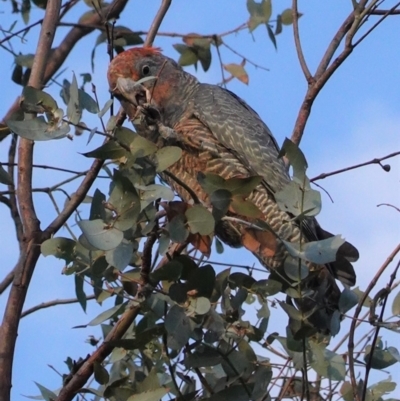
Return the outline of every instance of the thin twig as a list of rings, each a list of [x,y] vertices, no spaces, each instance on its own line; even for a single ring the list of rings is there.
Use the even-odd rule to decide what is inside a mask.
[[[380,327],[379,323],[382,323],[385,310],[389,294],[390,294],[392,285],[396,278],[397,272],[400,266],[400,260],[392,273],[384,291],[385,295],[382,304],[381,311],[379,317],[377,321],[377,327],[376,325],[374,336],[371,344],[371,348],[366,362],[365,371],[364,383],[362,393],[362,400],[366,399],[366,395],[368,384],[369,375],[372,367],[372,360],[376,345],[377,344]]]
[[[250,60],[250,59],[238,52],[226,43],[224,42],[223,41],[223,45],[232,52],[243,59],[250,64],[257,68],[267,71],[269,71],[269,69],[258,64]]]
[[[15,274],[16,267],[8,273],[0,283],[0,295],[6,290],[13,281]]]
[[[392,12],[396,11],[400,4],[400,2],[399,2],[389,10],[387,10],[379,20],[370,28],[353,44],[353,48],[354,48],[358,45],[375,29],[390,15],[393,15]]]
[[[59,305],[71,304],[81,302],[76,298],[72,298],[68,299],[57,299],[50,301],[44,302],[34,306],[22,312],[21,317],[22,318],[27,316],[39,310]],[[86,295],[86,300],[90,300],[95,299],[95,295],[88,295],[87,297]]]
[[[381,164],[381,162],[387,159],[395,157],[400,155],[400,151],[398,151],[382,157],[380,158],[375,158],[369,161],[358,164],[348,167],[337,170],[327,173],[323,173],[311,179],[310,178],[310,182],[314,182],[318,180],[324,179],[330,176],[336,175],[345,172],[362,167],[373,164],[377,164],[381,165],[381,167],[385,169]]]
[[[377,207],[384,206],[392,207],[393,208],[399,212],[400,212],[400,208],[397,207],[391,204],[385,203],[381,203],[383,204],[378,204]]]

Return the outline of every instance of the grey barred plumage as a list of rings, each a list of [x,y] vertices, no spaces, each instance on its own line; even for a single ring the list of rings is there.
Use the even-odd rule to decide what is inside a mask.
[[[182,158],[169,168],[170,172],[191,188],[205,205],[210,206],[209,196],[200,185],[197,178],[199,172],[216,174],[225,179],[261,176],[262,181],[247,198],[261,210],[263,220],[273,229],[280,239],[294,243],[299,242],[301,235],[305,241],[311,241],[328,238],[331,234],[321,229],[315,218],[309,218],[303,223],[305,228],[302,234],[298,223],[286,212],[281,210],[275,200],[274,195],[289,183],[290,179],[283,160],[278,157],[279,147],[270,130],[255,111],[241,99],[230,91],[214,85],[202,84],[193,76],[185,71],[172,60],[164,56],[155,49],[132,49],[121,54],[111,63],[108,74],[110,86],[131,117],[136,107],[135,94],[130,94],[129,99],[122,93],[115,89],[118,77],[129,78],[136,82],[143,77],[143,66],[148,67],[148,75],[156,76],[157,80],[146,81],[143,86],[151,98],[151,102],[159,111],[162,124],[174,130],[173,143],[182,148]],[[334,278],[340,279],[345,285],[353,285],[355,281],[355,272],[350,262],[358,259],[358,252],[352,245],[346,242],[339,249],[336,261],[326,266],[307,265],[313,273],[308,279],[305,285],[312,289],[315,294],[309,303],[303,301],[303,307],[309,311],[316,303],[328,311],[328,316],[336,310],[340,293]],[[235,221],[222,221],[216,227],[216,233],[222,241],[233,247],[240,247],[242,243],[242,233],[245,226]],[[253,252],[263,265],[272,270],[280,268],[288,254],[282,242],[278,241],[277,247],[273,255],[261,251]],[[191,202],[191,195],[168,176],[162,178],[187,202]],[[323,330],[329,327],[329,322],[325,322],[323,316],[317,310],[313,320]],[[161,146],[170,144],[169,138],[157,138]],[[138,127],[140,134],[147,135],[145,128]],[[248,217],[238,216],[244,221],[252,221]]]

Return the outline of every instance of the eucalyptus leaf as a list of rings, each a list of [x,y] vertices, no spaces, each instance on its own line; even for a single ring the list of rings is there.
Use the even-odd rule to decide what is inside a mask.
[[[11,177],[7,171],[3,168],[1,164],[0,165],[0,183],[2,183],[8,185],[13,185],[13,181]]]
[[[213,215],[206,208],[201,205],[194,205],[192,208],[188,208],[185,214],[190,230],[193,234],[199,233],[201,235],[207,235],[212,233],[215,225],[215,221]]]
[[[20,136],[27,139],[38,141],[44,141],[65,138],[70,130],[70,125],[64,122],[60,124],[51,124],[47,123],[43,116],[39,116],[34,118],[20,121],[18,120],[7,120],[6,123],[9,128],[15,133]]]
[[[98,219],[99,220],[82,220],[77,223],[90,244],[98,249],[106,251],[116,248],[123,240],[123,232],[115,228],[106,226],[103,221]]]
[[[310,262],[318,264],[324,264],[336,261],[336,254],[338,249],[345,241],[340,235],[336,235],[324,240],[314,241],[302,244],[301,250],[299,244],[291,243],[286,241],[282,241],[288,251],[293,257],[297,257]]]
[[[168,340],[168,346],[175,350],[179,350],[186,345],[191,335],[192,329],[190,323],[190,319],[186,315],[183,308],[177,305],[173,305],[169,311],[165,319],[165,327],[169,335]]]
[[[155,155],[157,169],[156,167],[156,172],[161,172],[165,170],[178,161],[181,157],[182,153],[182,149],[178,147],[174,146],[169,146],[161,148],[157,151]]]
[[[133,255],[134,246],[132,242],[127,240],[123,239],[121,243],[115,248],[106,252],[105,257],[108,264],[112,266],[121,271],[125,269],[128,265]]]
[[[54,237],[49,239],[48,239],[41,244],[41,252],[45,257],[50,255],[54,256],[59,259],[64,259],[68,265],[75,257],[75,252],[76,242],[68,238],[60,237]]]
[[[67,114],[69,121],[73,124],[78,124],[82,116],[82,109],[79,100],[79,90],[75,74],[73,74],[72,82],[69,88],[69,99],[67,107]]]

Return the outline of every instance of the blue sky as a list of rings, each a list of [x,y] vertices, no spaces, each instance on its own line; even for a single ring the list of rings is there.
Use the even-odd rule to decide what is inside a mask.
[[[369,160],[400,150],[400,52],[400,15],[388,19],[360,45],[329,81],[314,104],[301,146],[308,160],[310,177]],[[318,182],[333,196],[334,203],[322,192],[323,208],[318,220],[324,228],[336,234],[341,234],[358,247],[362,258],[355,264],[360,288],[364,289],[379,267],[398,243],[400,236],[399,213],[388,207],[377,207],[381,202],[400,206],[400,158],[387,161],[392,167],[388,174],[375,164]],[[297,60],[291,28],[285,27],[278,39],[278,52],[273,46],[264,27],[259,27],[252,36],[246,31],[224,38],[229,45],[256,63],[269,68],[269,72],[246,65],[250,78],[248,87],[234,79],[228,87],[243,98],[261,115],[280,143],[291,134],[299,107],[306,91],[306,84]],[[55,390],[60,384],[60,378],[46,366],[51,365],[62,372],[66,371],[62,362],[68,356],[76,359],[91,352],[92,348],[84,342],[89,333],[99,337],[98,329],[70,329],[75,325],[87,323],[103,309],[92,301],[85,316],[78,305],[59,306],[38,312],[22,320],[18,338],[14,372],[13,400],[23,399],[22,394],[38,394],[33,380]],[[219,33],[232,29],[246,21],[248,16],[244,0],[173,0],[171,8],[161,27],[160,32],[197,33]],[[299,9],[304,15],[299,22],[305,56],[311,71],[315,69],[331,38],[350,11],[351,2],[299,1]],[[53,258],[40,258],[26,302],[26,308],[51,299],[74,297],[73,277],[61,276],[62,262]],[[93,149],[102,139],[95,139],[86,147],[87,135],[70,140],[35,143],[35,162],[79,170],[87,169],[91,161],[78,154]],[[135,30],[147,30],[159,5],[159,1],[131,1],[119,23]],[[90,55],[98,33],[93,33],[79,43],[64,65],[66,78],[90,71]],[[17,260],[17,246],[8,210],[1,206],[0,217],[3,227],[1,275],[9,271]],[[9,80],[13,67],[13,56],[2,50],[3,94],[0,104],[0,116],[4,115],[21,88]],[[100,45],[96,51],[94,80],[100,100],[104,104],[109,97],[105,76],[108,62],[105,45]],[[55,213],[46,195],[38,194],[35,198],[42,228],[54,218]],[[227,249],[220,259],[228,263],[254,264],[256,260],[247,252]],[[44,187],[69,176],[35,169],[34,187]],[[197,75],[202,82],[217,83],[221,81],[220,69],[214,48],[212,66],[207,73],[199,70]],[[39,30],[35,28],[28,37],[28,43],[15,39],[12,43],[15,51],[25,54],[33,52]],[[177,59],[178,54],[171,46],[180,39],[160,37],[154,42],[169,56]],[[10,24],[10,4],[2,2],[0,6],[0,25],[6,29]],[[221,49],[224,63],[240,63],[241,59],[226,49]],[[292,3],[288,0],[274,0],[273,17]],[[75,22],[86,9],[83,4],[78,6],[79,12],[71,12],[64,21]],[[7,139],[0,145],[0,161],[6,161],[8,143]],[[396,345],[397,334],[382,332],[389,345]],[[86,114],[83,119],[90,127],[101,126],[94,117]],[[44,11],[35,9],[31,13],[31,22],[42,17]],[[58,88],[53,84],[47,89],[59,102]],[[55,42],[56,46],[69,28],[63,28],[58,31]],[[279,330],[279,323],[271,319],[269,331]],[[90,190],[92,195],[96,186],[107,192],[107,183],[101,182]],[[387,282],[390,270],[377,288],[382,288]],[[4,309],[6,298],[0,297],[0,312]],[[386,377],[379,372],[373,378],[377,380]],[[72,193],[76,187],[75,182],[67,187]],[[81,206],[82,214],[88,213],[87,206]],[[63,205],[64,199],[57,195],[58,204]],[[385,9],[395,2],[385,1]],[[57,235],[69,236],[65,229]],[[273,311],[277,317],[282,311]],[[17,28],[23,26],[19,20]]]

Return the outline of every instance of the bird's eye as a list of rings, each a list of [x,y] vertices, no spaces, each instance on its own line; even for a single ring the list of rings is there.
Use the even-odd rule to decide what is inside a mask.
[[[147,65],[146,65],[142,67],[142,71],[143,75],[148,75],[150,72],[150,67]]]

